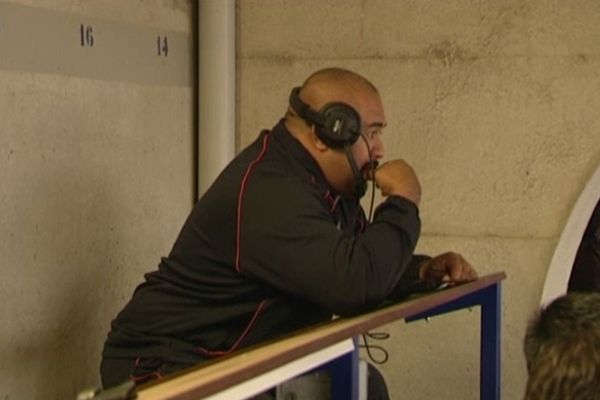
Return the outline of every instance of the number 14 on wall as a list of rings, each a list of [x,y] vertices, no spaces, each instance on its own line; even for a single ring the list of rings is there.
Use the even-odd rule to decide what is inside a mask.
[[[157,55],[160,56],[168,56],[168,40],[167,36],[157,36],[156,42],[157,48]]]

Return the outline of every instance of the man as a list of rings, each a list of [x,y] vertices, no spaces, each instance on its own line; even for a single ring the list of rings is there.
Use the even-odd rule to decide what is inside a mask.
[[[524,349],[529,375],[525,396],[525,400],[600,400],[600,293],[594,292],[584,293],[572,292],[558,298],[534,317],[530,323],[524,341]]]
[[[476,272],[460,255],[450,252],[434,258],[412,255],[420,232],[418,211],[421,189],[413,169],[403,160],[395,160],[373,168],[385,156],[381,135],[386,122],[380,97],[376,88],[361,75],[339,68],[329,68],[312,74],[301,87],[293,90],[286,116],[270,131],[265,131],[230,163],[192,210],[169,256],[163,259],[157,271],[147,274],[130,301],[113,322],[104,349],[101,370],[104,387],[112,386],[130,377],[139,383],[329,319],[334,315],[348,316],[376,307],[386,300],[401,298],[412,291],[432,288],[443,282],[455,284],[476,279]],[[376,210],[372,223],[368,224],[358,201],[365,191],[366,179],[373,179],[386,199]]]

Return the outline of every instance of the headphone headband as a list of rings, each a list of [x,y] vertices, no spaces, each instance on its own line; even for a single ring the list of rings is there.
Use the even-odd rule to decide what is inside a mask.
[[[301,100],[299,94],[301,87],[296,87],[292,89],[289,102],[292,108],[301,118],[316,125],[320,126],[324,126],[324,120],[322,116],[317,112],[311,109],[310,106]]]

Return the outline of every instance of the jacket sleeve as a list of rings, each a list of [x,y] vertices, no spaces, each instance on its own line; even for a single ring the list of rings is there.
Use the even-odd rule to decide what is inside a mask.
[[[238,239],[239,268],[240,272],[259,280],[288,295],[303,298],[342,316],[359,313],[380,304],[397,290],[402,290],[404,283],[409,282],[411,278],[402,279],[403,275],[415,267],[409,268],[420,231],[420,221],[416,205],[404,198],[391,196],[377,208],[373,221],[359,236],[339,229],[320,193],[309,185],[303,186],[297,180],[273,185],[273,181],[266,185],[256,184],[249,188],[240,209]],[[272,189],[267,203],[263,191]]]
[[[430,256],[422,255],[414,255],[408,265],[405,272],[394,289],[393,290],[388,299],[392,301],[399,301],[414,293],[429,291],[430,290],[425,283],[421,281],[418,274],[421,263],[432,258]]]

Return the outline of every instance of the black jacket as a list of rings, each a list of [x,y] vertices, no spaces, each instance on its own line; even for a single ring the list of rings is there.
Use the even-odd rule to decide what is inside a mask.
[[[362,312],[381,304],[384,300],[404,296],[417,279],[417,265],[422,259],[412,255],[421,229],[417,207],[407,199],[391,196],[376,209],[372,224],[366,226],[364,213],[357,199],[337,196],[332,190],[314,159],[280,122],[270,133],[266,131],[231,162],[193,209],[182,229],[169,256],[161,261],[158,270],[147,274],[130,301],[113,322],[103,353],[103,357],[157,357],[172,361],[194,362],[228,353],[236,349],[263,341],[330,318],[334,314],[346,316]]]

